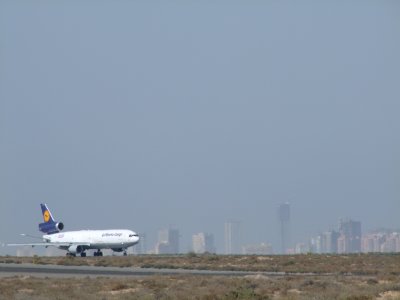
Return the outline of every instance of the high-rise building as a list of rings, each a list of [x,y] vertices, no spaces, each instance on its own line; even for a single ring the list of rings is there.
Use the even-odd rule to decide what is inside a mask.
[[[212,234],[207,234],[206,232],[205,237],[205,251],[209,253],[216,253],[216,249],[214,239],[214,235]]]
[[[400,252],[400,232],[389,230],[380,231],[363,235],[362,240],[362,252]]]
[[[192,243],[193,251],[196,253],[204,253],[206,252],[211,253],[215,253],[216,251],[214,244],[214,238],[212,234],[204,233],[199,233],[192,236]]]
[[[321,239],[321,235],[319,235],[310,239],[310,249],[312,253],[322,253],[322,246]]]
[[[158,238],[158,242],[156,248],[156,253],[159,254],[175,254],[179,253],[179,230],[175,229],[163,229],[159,231]]]
[[[281,252],[282,254],[286,253],[290,245],[290,205],[288,202],[281,204],[278,209],[278,217],[280,229]]]
[[[340,235],[338,239],[338,253],[357,253],[361,252],[361,222],[358,221],[346,220],[341,219],[339,223],[339,231]]]
[[[240,242],[241,236],[240,229],[241,225],[239,221],[229,221],[224,223],[224,232],[225,250],[225,254],[239,254],[240,252],[240,246],[241,240]]]
[[[321,234],[321,253],[336,253],[338,252],[337,243],[339,236],[339,232],[338,232],[334,230],[329,230],[331,231],[327,231]]]
[[[382,233],[373,233],[371,234],[367,234],[362,237],[362,252],[368,253],[371,252],[380,252],[381,250],[381,245],[384,241],[386,236]]]

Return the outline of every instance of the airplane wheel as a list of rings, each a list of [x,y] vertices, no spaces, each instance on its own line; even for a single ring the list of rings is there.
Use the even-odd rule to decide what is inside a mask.
[[[80,257],[86,257],[86,253],[84,252],[83,251],[80,255],[82,256]]]
[[[124,250],[123,256],[127,256],[127,252],[125,251]]]
[[[103,256],[103,253],[100,251],[98,254],[98,256]]]

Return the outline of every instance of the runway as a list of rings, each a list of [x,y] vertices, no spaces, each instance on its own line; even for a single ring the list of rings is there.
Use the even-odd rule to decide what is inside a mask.
[[[48,277],[114,277],[123,276],[127,277],[132,276],[138,277],[139,276],[166,275],[192,275],[215,276],[245,276],[254,275],[277,276],[283,276],[286,274],[282,272],[256,272],[234,271],[222,271],[200,270],[176,269],[135,268],[104,267],[74,266],[45,265],[25,264],[8,264],[0,263],[0,277],[23,276]]]

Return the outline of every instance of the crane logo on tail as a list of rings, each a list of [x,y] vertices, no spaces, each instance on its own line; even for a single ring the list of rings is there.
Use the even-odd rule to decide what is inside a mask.
[[[45,223],[49,222],[50,218],[50,214],[48,210],[45,210],[43,213],[44,222],[47,222]]]

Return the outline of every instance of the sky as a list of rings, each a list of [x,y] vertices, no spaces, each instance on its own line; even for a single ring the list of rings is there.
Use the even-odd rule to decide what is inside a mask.
[[[339,218],[346,217],[361,221],[364,232],[379,227],[400,228],[400,117],[400,1],[53,1],[20,1],[2,0],[0,4],[0,242],[28,242],[19,233],[39,234],[37,226],[41,219],[39,203],[47,203],[57,219],[64,222],[66,230],[85,229],[128,228],[147,235],[148,249],[155,245],[158,229],[173,227],[180,229],[182,252],[190,249],[192,233],[205,232],[214,233],[218,253],[223,251],[224,221],[240,220],[243,244],[271,243],[275,249],[279,249],[279,231],[277,209],[280,203],[290,201],[292,238],[294,242],[304,241],[320,232],[337,227]],[[0,254],[11,251],[0,247]]]

